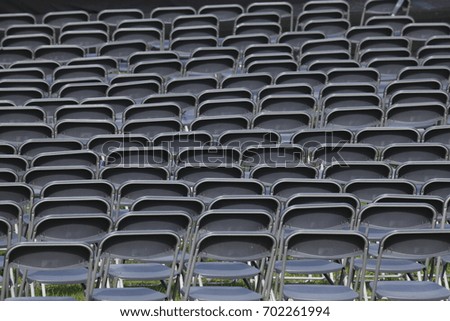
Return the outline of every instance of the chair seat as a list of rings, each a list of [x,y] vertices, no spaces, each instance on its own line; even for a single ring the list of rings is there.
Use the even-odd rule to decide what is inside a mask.
[[[417,300],[426,301],[448,300],[450,296],[450,291],[447,289],[433,282],[427,281],[378,281],[375,293],[378,298],[386,298],[390,300],[415,301]],[[373,289],[373,282],[370,282],[369,286]]]
[[[6,301],[76,301],[76,299],[72,297],[63,297],[50,296],[46,297],[21,297],[7,298]]]
[[[94,289],[92,299],[96,301],[164,301],[167,297],[165,294],[148,288],[138,287],[129,288],[108,288]]]
[[[424,265],[414,261],[409,260],[397,259],[382,259],[381,264],[380,271],[388,273],[406,273],[419,271],[423,269]],[[376,259],[367,259],[366,271],[375,271],[376,267],[377,261]],[[362,259],[355,259],[354,264],[356,270],[361,270],[362,266]]]
[[[194,274],[199,275],[206,278],[214,278],[219,277],[223,279],[240,279],[245,278],[252,277],[260,273],[259,269],[244,263],[240,262],[200,262],[195,264]]]
[[[196,286],[190,288],[189,296],[189,300],[208,301],[258,301],[262,299],[261,295],[248,289],[242,287],[222,286],[206,286],[202,287]]]
[[[284,286],[283,295],[285,299],[290,299],[302,301],[350,301],[354,300],[358,298],[358,294],[347,286],[337,285],[324,285],[316,284],[318,285],[300,284],[288,284]]]
[[[307,274],[312,273],[319,273],[317,274],[329,273],[338,271],[343,268],[342,264],[327,260],[313,259],[305,259],[303,260],[290,260],[286,262],[286,266],[285,271],[287,273],[303,273]],[[282,262],[278,260],[275,264],[275,272],[280,273],[282,269]]]
[[[171,269],[164,265],[156,263],[144,263],[140,264],[112,264],[109,269],[109,276],[122,279],[129,280],[161,280],[166,279],[170,277]]]
[[[27,277],[27,281],[33,281],[42,283],[47,284],[80,284],[86,282],[87,274],[87,268],[76,268],[74,269],[68,269],[47,271],[45,270],[28,270]]]

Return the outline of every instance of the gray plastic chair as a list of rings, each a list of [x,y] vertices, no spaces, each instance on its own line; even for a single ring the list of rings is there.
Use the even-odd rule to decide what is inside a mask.
[[[438,284],[440,273],[439,257],[450,255],[450,231],[446,230],[420,231],[414,230],[412,231],[395,231],[387,235],[381,240],[378,258],[374,277],[374,281],[368,284],[372,290],[372,300],[385,298],[389,300],[414,301],[419,300],[423,301],[438,300],[448,300],[450,296],[450,291],[444,287]],[[393,257],[421,261],[426,261],[427,266],[431,266],[430,278],[425,273],[425,280],[421,281],[392,281],[380,280],[380,268],[384,260]]]
[[[190,260],[187,270],[186,278],[188,282],[181,291],[185,300],[216,301],[257,301],[266,298],[270,290],[271,266],[275,255],[276,241],[275,237],[268,233],[254,232],[250,233],[238,232],[210,232],[199,238],[193,246]],[[250,288],[229,285],[225,286],[215,286],[211,285],[197,286],[192,281],[194,276],[198,277],[228,280],[251,278],[258,275],[259,282]],[[256,262],[252,266],[245,264],[249,261]],[[200,260],[208,260],[208,262],[200,262]]]
[[[101,287],[92,289],[92,299],[98,301],[162,301],[171,297],[176,273],[176,261],[180,245],[180,239],[178,235],[169,231],[155,231],[151,232],[135,231],[112,232],[103,239],[99,246],[96,262],[97,271],[102,274]],[[136,287],[132,286],[120,287],[113,287],[109,288],[105,287],[108,276],[119,278],[126,280],[141,281],[159,281],[163,280],[167,281],[165,293],[146,287]],[[115,264],[114,259],[138,261],[142,263],[126,264]],[[168,266],[162,263],[167,256],[171,256],[172,260]]]
[[[307,300],[334,301],[341,300],[350,301],[358,298],[362,300],[362,286],[357,293],[358,284],[355,284],[355,289],[352,289],[352,285],[353,263],[355,258],[360,257],[364,261],[366,260],[368,244],[367,239],[361,233],[350,231],[340,231],[302,231],[296,232],[289,236],[284,243],[283,247],[281,268],[280,270],[281,276],[279,293],[280,299],[289,300]],[[345,284],[329,285],[323,284],[291,283],[286,281],[286,274],[291,272],[288,257],[296,260],[303,259],[335,260],[338,259],[348,259],[348,278]],[[307,271],[306,274],[313,273],[313,271]]]
[[[20,270],[23,280],[18,290],[15,294],[19,299],[24,296],[24,291],[27,285],[28,270],[44,272],[57,283],[61,269],[73,269],[79,271],[77,279],[74,283],[83,283],[86,287],[86,298],[89,299],[89,290],[92,285],[92,273],[94,256],[92,248],[86,244],[73,242],[50,242],[28,243],[19,243],[11,247],[7,252],[5,256],[5,264],[3,284],[2,286],[1,301],[7,297],[7,293],[10,289],[9,285],[11,280],[12,273],[10,271],[11,268],[17,271]],[[33,300],[55,300],[51,297],[41,297]],[[73,300],[73,298],[68,298],[64,297],[59,299],[66,300]],[[29,295],[25,295],[26,297],[21,300],[28,300]]]

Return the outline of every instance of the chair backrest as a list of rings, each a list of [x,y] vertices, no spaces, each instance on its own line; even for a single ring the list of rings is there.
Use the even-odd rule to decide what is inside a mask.
[[[402,204],[394,203],[374,203],[366,206],[360,211],[358,221],[358,228],[364,233],[366,229],[370,238],[379,240],[380,235],[383,235],[392,230],[407,229],[419,229],[423,228],[427,229],[435,227],[436,221],[436,210],[431,206],[427,204],[419,203]],[[375,232],[372,237],[371,230]]]
[[[366,202],[370,202],[377,197],[383,194],[389,193],[398,194],[407,194],[411,195],[415,194],[416,190],[416,186],[408,180],[402,179],[397,179],[393,180],[389,179],[354,179],[345,185],[344,192],[353,194],[358,197],[362,201]]]
[[[256,232],[271,231],[273,227],[273,222],[275,218],[269,213],[264,211],[246,210],[210,210],[205,212],[197,219],[193,237],[196,239],[205,233],[212,232]]]
[[[143,197],[135,201],[132,205],[130,210],[139,212],[144,211],[154,211],[165,212],[182,211],[187,213],[194,218],[201,214],[205,210],[205,205],[200,199],[192,197],[150,197],[146,196],[148,197]]]
[[[94,214],[92,215],[52,215],[45,217],[38,221],[36,223],[33,227],[32,235],[30,240],[41,242],[43,241],[58,242],[85,242],[91,244],[97,243],[112,230],[113,222],[111,218],[105,215],[100,215]]]
[[[354,208],[346,204],[338,203],[330,203],[328,204],[317,204],[295,205],[286,208],[285,211],[281,214],[279,230],[280,236],[284,235],[286,231],[297,230],[325,229],[334,230],[346,230],[353,229],[356,214]]]

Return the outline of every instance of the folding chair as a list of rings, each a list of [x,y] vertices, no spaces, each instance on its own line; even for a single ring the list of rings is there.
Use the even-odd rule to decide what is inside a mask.
[[[291,299],[296,300],[314,300],[351,301],[357,299],[362,299],[362,285],[357,293],[358,284],[353,285],[353,280],[354,262],[356,258],[361,258],[365,263],[367,255],[368,241],[362,234],[351,231],[339,231],[323,230],[321,231],[301,231],[295,232],[288,236],[283,244],[281,265],[280,270],[280,284],[279,295],[281,299],[287,300]],[[301,273],[308,274],[316,272],[313,268],[296,269],[295,266],[291,269],[291,261],[288,257],[298,260],[334,260],[338,259],[348,263],[348,277],[345,284],[333,284],[335,285],[321,284],[293,283],[286,281],[288,273]],[[365,282],[363,277],[361,283]],[[344,276],[339,276],[343,280]],[[344,273],[343,268],[341,273]]]
[[[249,233],[239,232],[212,232],[203,236],[199,235],[193,245],[193,250],[186,274],[187,283],[181,291],[185,300],[261,300],[267,297],[270,290],[271,266],[275,254],[276,240],[271,234],[258,232]],[[249,278],[258,276],[258,282],[253,290],[238,286],[197,286],[192,281],[194,277],[199,277],[219,279],[234,279]],[[251,266],[243,263],[250,259],[254,262],[256,266]],[[215,262],[199,262],[200,259],[211,259]]]
[[[26,243],[20,243],[15,245],[9,249],[5,256],[5,265],[1,299],[4,300],[7,296],[12,275],[17,272],[10,272],[10,268],[21,272],[23,278],[17,295],[20,297],[8,299],[15,300],[44,300],[51,301],[56,299],[53,297],[35,297],[34,299],[28,296],[23,297],[23,291],[28,283],[27,279],[33,272],[37,274],[42,273],[46,274],[49,278],[53,278],[55,283],[66,283],[64,279],[60,274],[60,270],[69,269],[78,271],[77,280],[71,280],[66,282],[71,283],[81,283],[85,284],[88,293],[91,286],[93,275],[92,273],[94,256],[92,248],[84,243],[68,242],[45,242],[33,243],[30,242]],[[55,300],[75,300],[70,297],[60,297]],[[84,293],[87,299],[89,299],[89,294]]]
[[[272,185],[277,181],[281,179],[293,178],[294,179],[313,179],[318,177],[318,171],[314,168],[310,166],[306,165],[286,164],[279,164],[269,165],[261,164],[253,168],[250,173],[250,178],[256,179],[268,185]]]
[[[105,237],[99,245],[96,263],[98,273],[102,274],[101,284],[99,288],[92,289],[92,299],[98,301],[136,300],[153,301],[161,301],[171,298],[172,294],[172,288],[176,275],[176,261],[180,244],[180,239],[178,235],[172,232],[166,231],[155,231],[151,232],[137,231],[115,232]],[[167,282],[165,293],[146,287],[105,287],[109,277],[117,277],[127,280],[145,281],[156,280],[166,280]],[[114,264],[114,259],[138,261],[146,263],[123,264]],[[163,263],[167,257],[171,255],[172,259],[168,267]],[[136,251],[137,247],[141,250]]]
[[[378,258],[373,282],[369,283],[372,291],[372,300],[385,298],[389,300],[447,300],[450,295],[450,291],[439,284],[439,280],[441,265],[439,261],[441,256],[448,255],[449,232],[441,230],[428,231],[394,231],[381,240]],[[424,261],[427,266],[432,265],[432,272],[422,281],[392,281],[380,280],[380,268],[384,260],[391,257],[406,257],[413,260]],[[404,246],[406,241],[409,246]],[[433,276],[435,280],[433,283]]]

